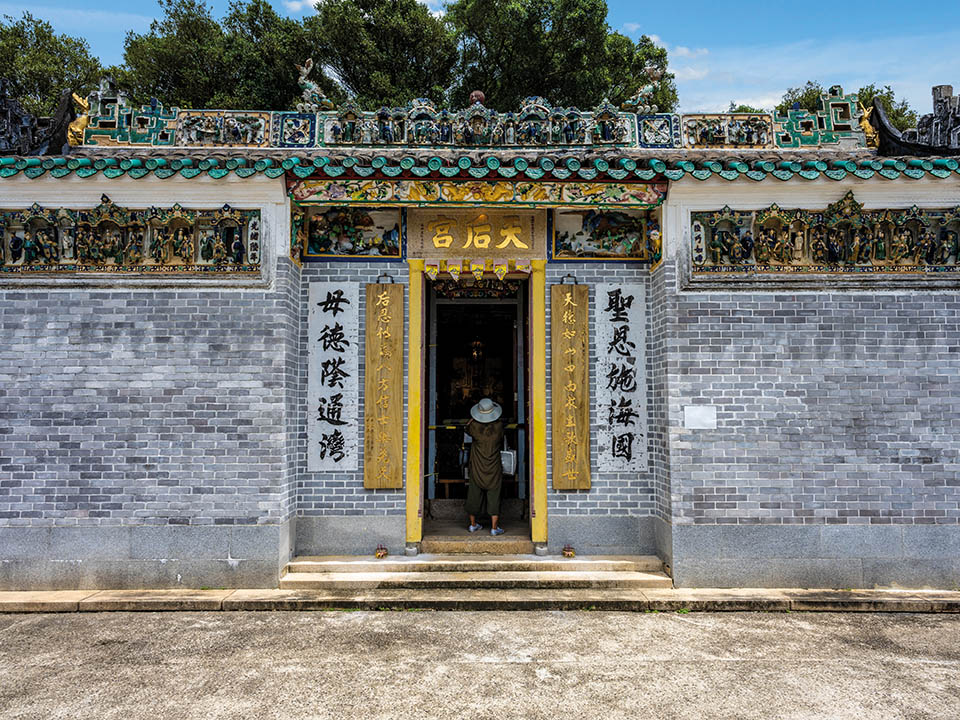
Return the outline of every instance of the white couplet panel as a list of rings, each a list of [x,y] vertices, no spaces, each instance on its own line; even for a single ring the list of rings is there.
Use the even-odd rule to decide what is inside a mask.
[[[308,441],[308,472],[358,470],[359,426],[362,420],[359,411],[359,284],[348,282],[318,282],[309,284],[308,340],[309,344],[307,429]]]
[[[622,283],[602,283],[595,286],[595,329],[597,360],[595,367],[595,385],[596,389],[598,468],[600,472],[640,472],[648,469],[647,440],[647,389],[645,349],[646,328],[645,288],[642,284]]]

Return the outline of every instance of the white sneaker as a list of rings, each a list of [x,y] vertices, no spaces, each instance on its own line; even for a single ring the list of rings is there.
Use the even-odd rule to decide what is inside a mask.
[[[482,529],[482,525],[478,523],[479,524],[471,525],[468,527],[468,531],[472,533]]]

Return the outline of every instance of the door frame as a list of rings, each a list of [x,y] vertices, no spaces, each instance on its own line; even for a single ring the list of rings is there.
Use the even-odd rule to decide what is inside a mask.
[[[543,546],[547,543],[546,346],[546,309],[545,260],[533,260],[527,289],[529,361],[526,370],[526,384],[529,398],[527,426],[527,441],[529,449],[528,485],[531,541]],[[420,543],[423,536],[424,494],[427,414],[424,402],[426,386],[426,367],[424,352],[428,344],[426,321],[427,302],[423,259],[408,259],[409,318],[408,341],[408,404],[406,482],[406,544]]]

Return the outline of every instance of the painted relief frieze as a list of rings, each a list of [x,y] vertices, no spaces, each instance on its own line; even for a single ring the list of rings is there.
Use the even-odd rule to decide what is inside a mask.
[[[638,146],[645,148],[677,148],[682,147],[683,143],[681,117],[675,114],[656,114],[654,115],[639,115],[637,119],[638,125]]]
[[[921,208],[865,210],[850,191],[840,200],[823,209],[785,209],[775,205],[756,211],[739,211],[726,208],[713,212],[698,212],[691,215],[691,257],[695,274],[796,273],[960,273],[960,208],[933,210]]]
[[[635,210],[559,209],[554,212],[554,231],[552,253],[553,259],[590,260],[624,260],[628,261],[658,263],[662,256],[662,238],[660,226],[660,209],[654,208],[647,210]]]
[[[293,247],[294,257],[300,256],[305,260],[312,259],[362,257],[373,259],[400,259],[402,255],[402,229],[403,217],[401,208],[385,208],[334,206],[308,206],[295,208],[293,219]]]
[[[425,180],[384,181],[380,180],[322,180],[306,179],[292,181],[288,189],[294,201],[300,203],[391,205],[389,204],[435,204],[442,205],[505,204],[539,206],[618,206],[653,207],[662,204],[668,190],[665,183],[522,182],[500,181],[484,181],[464,182]]]
[[[270,135],[270,112],[209,111],[182,111],[178,114],[176,144],[182,146],[242,146],[249,147],[268,146]]]
[[[736,114],[700,114],[683,116],[683,129],[685,146],[691,148],[737,148],[741,149],[764,148],[772,144],[772,120],[769,114]]]
[[[170,208],[128,209],[115,204],[104,195],[100,205],[91,209],[45,208],[35,204],[30,209],[1,212],[2,242],[0,246],[0,272],[21,274],[94,272],[141,273],[252,272],[259,271],[261,250],[260,211],[235,209],[228,206],[215,210],[188,210],[176,205]]]

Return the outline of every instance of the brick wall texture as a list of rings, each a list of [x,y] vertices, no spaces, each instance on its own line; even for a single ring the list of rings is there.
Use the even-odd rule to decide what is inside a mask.
[[[292,513],[296,467],[290,459],[294,377],[298,371],[299,324],[292,310],[298,302],[299,271],[289,260],[281,259],[273,289],[172,289],[168,290],[0,289],[0,525],[240,525],[279,523]]]
[[[956,524],[960,519],[960,392],[960,300],[948,292],[767,292],[678,290],[678,268],[670,261],[653,271],[612,263],[547,265],[547,288],[572,271],[586,285],[619,279],[645,284],[650,470],[640,475],[599,474],[594,457],[593,488],[588,492],[549,492],[550,515],[654,516],[680,524]],[[0,289],[0,526],[187,524],[273,524],[292,516],[401,515],[405,507],[403,491],[366,491],[360,473],[306,473],[307,292],[310,282],[336,279],[366,284],[385,271],[401,284],[407,281],[406,264],[360,261],[308,264],[302,270],[283,258],[271,289]],[[706,404],[718,407],[717,430],[683,430],[683,406]]]
[[[960,436],[955,425],[960,419],[960,302],[955,293],[902,291],[822,292],[679,292],[663,307],[667,353],[667,377],[672,435],[668,460],[674,524],[956,524],[960,519]],[[716,405],[718,429],[682,431],[684,405]],[[675,269],[668,265],[663,276],[667,285],[675,287]]]

